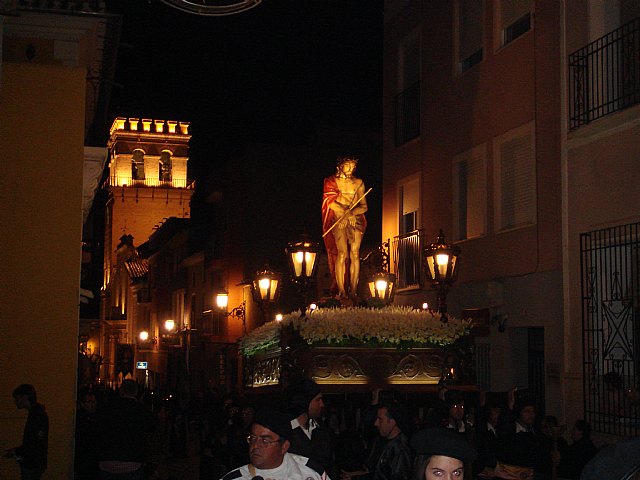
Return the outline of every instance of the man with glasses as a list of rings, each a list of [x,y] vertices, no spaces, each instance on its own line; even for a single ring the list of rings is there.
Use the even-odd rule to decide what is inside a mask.
[[[288,479],[299,480],[324,480],[329,478],[318,463],[303,456],[288,453],[292,431],[289,418],[285,414],[265,406],[257,412],[251,428],[251,433],[247,438],[249,449],[250,463],[226,474],[222,480],[244,479],[249,480],[284,480]]]

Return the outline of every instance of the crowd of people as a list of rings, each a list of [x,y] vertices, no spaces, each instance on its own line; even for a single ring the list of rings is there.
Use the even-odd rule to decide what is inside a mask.
[[[606,478],[589,476],[597,467],[585,467],[598,452],[591,439],[591,429],[587,422],[579,419],[568,432],[552,415],[539,416],[536,405],[525,396],[516,396],[516,388],[502,394],[467,395],[460,391],[443,389],[426,405],[406,404],[407,398],[392,390],[375,389],[369,403],[356,407],[344,397],[340,408],[325,404],[325,397],[319,385],[307,378],[294,381],[279,397],[257,396],[251,399],[222,394],[214,388],[188,399],[154,395],[132,380],[124,380],[118,390],[86,389],[79,394],[76,423],[75,479],[142,480],[161,478],[153,464],[160,458],[188,456],[187,445],[197,445],[200,479],[331,479],[335,480],[474,479],[577,479]],[[13,393],[16,406],[29,411],[22,445],[7,451],[4,455],[18,460],[24,480],[39,479],[47,466],[48,419],[44,406],[38,403],[34,386],[21,384]],[[625,447],[636,453],[640,463],[640,445],[637,440]],[[624,468],[624,461],[615,459],[613,468]],[[624,459],[633,458],[628,452]]]
[[[98,398],[100,393],[86,391],[79,401],[76,460],[77,478],[148,478],[153,475],[149,460],[159,455],[186,456],[186,446],[189,441],[198,445],[200,479],[269,478],[330,478],[336,480],[394,480],[424,477],[430,458],[437,449],[448,448],[458,460],[437,467],[437,471],[456,470],[456,477],[491,479],[528,478],[579,478],[582,469],[597,451],[590,437],[589,423],[578,421],[570,432],[563,432],[553,416],[539,417],[535,405],[523,396],[516,399],[516,388],[501,395],[481,394],[472,398],[461,391],[441,389],[439,395],[421,410],[421,417],[398,392],[375,390],[368,404],[357,410],[340,410],[326,404],[321,387],[309,378],[293,382],[278,398],[257,396],[250,399],[229,395],[211,389],[186,401],[166,396],[156,402],[148,392],[135,400],[136,382],[124,381],[117,397]]]

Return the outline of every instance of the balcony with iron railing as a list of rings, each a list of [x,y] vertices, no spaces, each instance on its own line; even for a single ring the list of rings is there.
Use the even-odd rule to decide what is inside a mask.
[[[423,234],[423,230],[417,230],[394,237],[391,250],[391,260],[392,270],[396,277],[396,289],[401,291],[404,290],[412,290],[421,288],[422,282],[422,251],[424,243]]]
[[[193,180],[183,179],[161,180],[154,178],[136,179],[132,177],[125,177],[118,175],[111,175],[106,181],[105,186],[117,187],[118,186],[148,187],[171,188],[175,188],[194,189],[194,184]]]
[[[395,101],[395,145],[399,146],[419,136],[420,132],[420,82],[417,82],[396,96]]]
[[[640,103],[640,17],[625,24],[573,53],[569,57],[570,95],[570,131],[575,130],[581,126],[608,115]]]

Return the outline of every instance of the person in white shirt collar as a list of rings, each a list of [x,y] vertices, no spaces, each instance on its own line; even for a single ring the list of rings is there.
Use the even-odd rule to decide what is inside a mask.
[[[322,415],[325,404],[322,393],[319,386],[311,379],[304,378],[293,382],[286,391],[288,406],[287,410],[292,416],[291,422],[292,434],[290,452],[308,457],[320,463],[330,476],[334,477],[338,474],[335,465],[333,441],[329,429],[322,423]]]
[[[237,479],[248,480],[330,480],[321,465],[313,460],[302,456],[289,453],[291,434],[292,432],[288,415],[268,407],[264,407],[257,412],[247,440],[249,447],[250,463],[239,468],[231,471],[224,476],[222,480],[233,480]]]

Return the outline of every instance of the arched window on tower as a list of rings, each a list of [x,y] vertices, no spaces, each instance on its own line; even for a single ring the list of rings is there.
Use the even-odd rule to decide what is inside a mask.
[[[171,167],[171,157],[172,153],[167,150],[163,150],[160,156],[159,169],[159,180],[162,182],[172,182]]]
[[[144,151],[140,149],[133,150],[132,159],[132,180],[145,180],[144,161]]]

